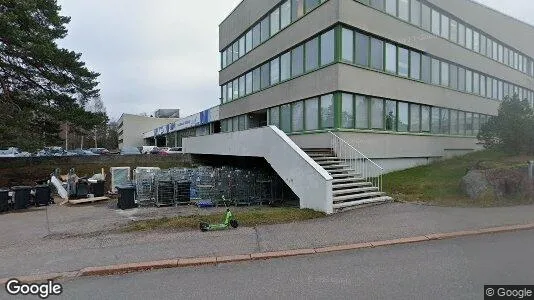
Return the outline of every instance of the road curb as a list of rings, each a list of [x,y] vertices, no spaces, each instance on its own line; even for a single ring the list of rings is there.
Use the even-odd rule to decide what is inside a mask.
[[[391,246],[396,245],[418,243],[428,241],[452,239],[461,237],[500,233],[534,229],[534,223],[526,224],[504,226],[444,233],[439,233],[410,237],[387,240],[313,248],[298,249],[279,251],[262,252],[247,254],[227,256],[216,256],[189,258],[182,258],[153,261],[102,266],[84,268],[78,271],[32,275],[28,276],[6,278],[0,279],[0,284],[5,285],[10,279],[15,278],[26,283],[45,282],[49,280],[61,280],[79,277],[94,276],[102,276],[113,275],[161,269],[186,267],[238,262],[260,260],[327,253]]]

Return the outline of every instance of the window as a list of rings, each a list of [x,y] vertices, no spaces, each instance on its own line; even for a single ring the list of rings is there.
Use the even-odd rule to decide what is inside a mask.
[[[270,36],[270,32],[269,17],[265,17],[261,22],[261,43],[265,42]]]
[[[303,105],[303,101],[299,101],[291,104],[292,122],[292,132],[296,132],[303,131],[304,127],[304,121],[303,114],[304,116]]]
[[[486,37],[484,35],[480,34],[480,52],[482,55],[486,55],[487,51],[486,53],[487,46]]]
[[[245,82],[246,80],[246,89],[245,93],[247,94],[251,94],[252,92],[253,83],[252,76],[252,72],[248,72],[250,73],[247,73],[245,77],[246,77]]]
[[[304,61],[303,54],[303,46],[299,46],[291,51],[291,60],[292,68],[291,73],[292,77],[294,77],[302,74],[303,72],[303,59]]]
[[[369,66],[369,37],[363,34],[356,32],[356,46],[357,56],[356,63],[363,66]]]
[[[472,71],[468,70],[466,70],[466,78],[465,76],[466,84],[466,92],[471,93],[473,92],[473,86],[472,79],[473,81],[472,75]]]
[[[422,20],[421,18],[422,27],[424,30],[431,31],[431,10],[427,5],[423,4],[421,4],[421,6]]]
[[[498,86],[497,81],[496,79],[492,79],[492,85],[493,83],[492,90],[492,97],[493,99],[497,99],[498,97]],[[521,98],[520,98],[521,100],[523,99]]]
[[[384,56],[384,42],[380,40],[373,38],[371,40],[371,66],[373,69],[382,70],[384,69],[383,54]]]
[[[466,70],[460,67],[458,67],[458,89],[461,91],[465,91],[466,87],[465,82],[466,84]]]
[[[334,31],[333,29],[321,35],[321,66],[331,63],[334,61],[335,46],[334,35]]]
[[[387,13],[391,15],[396,16],[397,14],[397,0],[386,0],[386,9],[385,7],[386,13]]]
[[[267,88],[270,84],[270,70],[269,63],[265,63],[265,64],[261,66],[261,89],[263,89]]]
[[[223,85],[221,88],[221,103],[225,103],[227,102],[226,98],[227,100],[227,89],[226,85]]]
[[[420,75],[421,65],[421,56],[418,52],[412,51],[410,51],[410,78],[418,80],[420,80],[421,74]]]
[[[249,30],[246,34],[246,53],[250,52],[252,50],[253,40],[252,34],[252,30]]]
[[[239,41],[237,41],[233,44],[232,49],[233,47],[233,61],[237,61],[239,57]]]
[[[270,18],[270,34],[271,36],[277,34],[280,29],[280,8],[277,8],[271,13]]]
[[[364,129],[368,129],[369,127],[369,107],[368,100],[369,99],[364,96],[356,95],[355,99],[356,113],[356,127],[359,128]]]
[[[290,78],[291,74],[290,75],[291,67],[291,56],[290,52],[286,52],[288,53],[283,54],[280,59],[280,70],[281,68],[280,77],[280,81],[284,81]]]
[[[491,39],[487,38],[486,44],[487,50],[487,57],[489,57],[491,59],[493,56],[493,41]]]
[[[414,104],[410,104],[410,126],[409,131],[412,132],[417,132],[421,131],[421,127],[420,116],[421,112],[420,111],[420,105]]]
[[[422,64],[421,73],[421,78],[424,82],[429,83],[431,82],[431,59],[429,56],[423,55],[422,54],[421,66]]]
[[[458,128],[459,130],[458,123],[458,111],[454,110],[451,110],[450,113],[450,134],[454,135],[458,135]]]
[[[409,51],[406,49],[398,47],[398,75],[405,77],[408,77],[409,67]]]
[[[252,32],[253,38],[253,43],[252,47],[255,48],[261,43],[261,33],[260,24],[258,24],[253,28]]]
[[[473,93],[478,95],[479,93],[480,95],[480,87],[479,83],[480,83],[479,73],[475,72],[473,72]]]
[[[245,115],[241,115],[240,117],[239,115],[239,127],[238,127],[240,131],[245,130],[247,126],[246,125],[246,117]]]
[[[466,28],[466,47],[469,49],[473,49],[473,32],[471,28]]]
[[[351,30],[344,28],[342,28],[342,60],[353,63],[354,61],[354,32]]]
[[[440,35],[440,14],[438,11],[434,10],[432,10],[432,33],[436,35]]]
[[[458,69],[456,65],[450,64],[449,71],[449,85],[452,89],[457,90],[458,88]]]
[[[450,28],[449,19],[447,16],[443,15],[441,15],[441,37],[446,38],[444,39],[449,39],[449,30]]]
[[[384,115],[385,123],[385,129],[389,131],[396,131],[397,119],[397,103],[396,101],[386,100],[385,103],[385,117]]]
[[[476,136],[477,136],[480,129],[480,115],[478,114],[473,114],[473,135]]]
[[[319,128],[318,121],[319,110],[318,107],[318,99],[316,98],[312,98],[314,99],[309,99],[305,101],[305,129],[308,130],[316,130]]]
[[[421,131],[424,132],[430,132],[430,121],[431,123],[430,107],[426,106],[422,106],[421,109]]]
[[[504,53],[503,62],[504,64],[509,65],[509,49],[505,47],[504,49]]]
[[[307,72],[312,70],[318,67],[319,51],[318,46],[319,48],[318,39],[319,38],[314,38],[306,43],[305,46],[305,71]]]
[[[384,107],[383,100],[378,98],[372,98],[371,107],[371,124],[373,129],[383,129],[384,127]]]
[[[440,133],[443,134],[449,134],[450,132],[450,125],[449,120],[450,122],[449,110],[447,109],[443,109],[443,107],[440,111],[441,115],[440,124]]]
[[[281,21],[280,24],[280,28],[282,29],[288,26],[291,22],[291,4],[290,0],[288,0],[281,5],[280,16]]]
[[[484,97],[486,97],[486,77],[484,75],[480,75],[480,95]]]
[[[395,45],[388,43],[386,43],[386,52],[385,56],[386,60],[386,71],[392,73],[396,74],[397,68],[397,50]]]
[[[466,125],[465,123],[466,135],[468,136],[472,136],[473,134],[473,114],[471,113],[466,113]]]
[[[245,94],[246,87],[245,86],[245,76],[241,76],[239,79],[239,97],[243,97]]]
[[[503,63],[504,61],[504,59],[503,46],[499,44],[498,47],[498,58],[499,62]]]
[[[384,1],[386,0],[370,0],[370,6],[382,11],[383,11],[385,6]]]
[[[233,99],[233,83],[231,82],[230,81],[227,85],[227,97],[228,101],[234,100]]]
[[[306,0],[305,3],[305,5],[306,13],[312,10],[319,5],[319,0]]]
[[[231,46],[224,52],[226,52],[227,60],[227,65],[231,64],[233,61],[232,47]]]
[[[408,103],[402,102],[398,102],[398,110],[397,127],[397,131],[402,132],[406,132],[408,131],[409,119],[409,107]]]
[[[451,19],[450,22],[450,40],[455,43],[458,43],[458,25],[457,21]]]
[[[344,128],[354,128],[354,106],[353,95],[351,94],[344,93],[342,94],[341,113],[341,127]]]
[[[275,127],[280,127],[280,107],[277,106],[270,109],[269,122],[272,125],[277,126]]]
[[[291,15],[293,22],[304,15],[304,0],[290,0],[292,1],[291,7],[292,13]]]
[[[465,26],[463,24],[459,23],[458,26],[458,42],[460,45],[465,47],[466,38],[465,34],[466,34]]]
[[[227,132],[232,132],[233,130],[233,124],[232,119],[228,119],[226,120],[227,126]]]
[[[234,100],[238,98],[239,96],[239,86],[238,79],[235,79],[233,82],[233,95],[232,97]]]
[[[233,126],[232,124],[233,131],[239,131],[239,117],[237,116],[235,117],[233,117],[232,120]]]
[[[478,32],[477,31],[473,31],[473,50],[476,52],[480,52],[480,36]]]
[[[458,134],[461,135],[465,135],[466,129],[466,122],[465,118],[466,113],[462,111],[460,111],[458,115]]]
[[[334,113],[333,100],[333,96],[332,94],[328,94],[328,95],[321,96],[320,101],[321,124],[321,128],[333,128],[334,126]]]
[[[421,26],[421,4],[419,0],[411,0],[411,7],[410,22],[416,26]]]
[[[486,80],[486,97],[488,98],[492,98],[492,79],[489,77],[487,77]]]
[[[290,104],[285,104],[287,105],[282,105],[280,108],[280,124],[281,128],[280,129],[288,134],[291,130],[291,108]]]
[[[440,132],[440,113],[439,108],[435,107],[432,107],[431,110],[431,132],[435,134],[439,134]]]
[[[239,39],[239,57],[242,57],[245,53],[245,36],[244,36]]]
[[[270,62],[270,84],[273,85],[279,82],[280,78],[280,61],[278,57],[277,57]]]
[[[255,92],[259,90],[260,88],[260,82],[261,84],[260,76],[261,78],[260,72],[260,68],[257,68],[253,70],[253,92]]]
[[[499,81],[498,86],[498,99],[502,101],[504,97],[503,94],[503,82],[501,81]]]
[[[432,84],[439,85],[440,83],[440,61],[436,59],[432,58]]]
[[[397,0],[399,1],[398,6],[398,17],[403,20],[408,21],[409,21],[409,0]]]
[[[493,51],[492,49],[493,56],[493,60],[498,60],[498,46],[497,42],[493,42]]]
[[[226,54],[227,53],[223,52],[221,54],[221,68],[225,68],[226,66]]]

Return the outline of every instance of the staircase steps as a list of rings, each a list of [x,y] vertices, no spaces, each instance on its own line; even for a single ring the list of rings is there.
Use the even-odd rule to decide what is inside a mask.
[[[338,189],[348,189],[355,188],[372,186],[372,183],[370,182],[365,182],[361,181],[363,182],[342,183],[344,182],[338,183],[333,183],[333,187],[334,191]]]
[[[336,203],[333,204],[333,208],[336,210],[341,210],[345,208],[352,208],[364,205],[381,204],[393,201],[392,197],[386,196],[380,196],[382,197],[377,197],[366,199],[355,201]]]
[[[334,198],[337,196],[346,195],[350,195],[348,194],[354,195],[362,193],[374,192],[378,192],[378,187],[361,187],[359,188],[347,189],[343,189],[335,190],[333,193]]]

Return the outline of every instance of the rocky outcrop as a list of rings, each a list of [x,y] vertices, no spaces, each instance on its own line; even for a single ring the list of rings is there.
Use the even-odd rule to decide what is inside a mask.
[[[513,197],[534,197],[534,182],[528,178],[528,174],[524,168],[519,169],[499,169],[477,170],[470,170],[462,179],[460,184],[462,191],[472,199],[478,199],[489,196],[496,199],[501,199]]]

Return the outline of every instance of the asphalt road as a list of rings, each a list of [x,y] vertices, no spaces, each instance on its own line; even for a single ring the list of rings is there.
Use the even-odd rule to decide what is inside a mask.
[[[483,299],[483,284],[534,284],[534,231],[516,232],[394,246],[283,259],[166,270],[117,276],[86,278],[65,282],[61,299]]]

